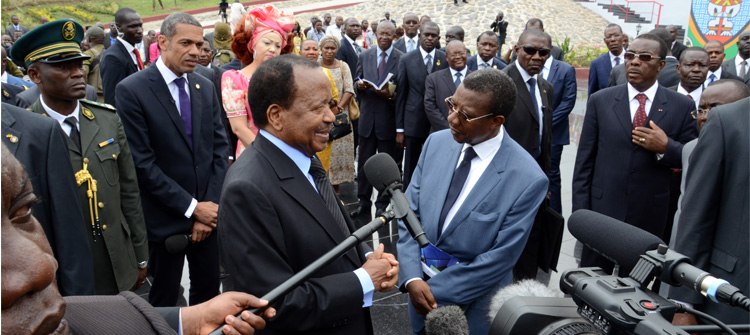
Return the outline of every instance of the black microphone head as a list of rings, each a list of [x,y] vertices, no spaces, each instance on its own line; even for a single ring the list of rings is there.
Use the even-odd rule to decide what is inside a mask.
[[[429,312],[426,317],[424,325],[425,325],[425,331],[427,335],[469,335],[469,331],[468,322],[461,308],[455,305],[441,306]]]
[[[165,241],[165,248],[168,253],[173,254],[179,253],[183,251],[187,248],[189,241],[189,236],[182,234],[178,234],[168,237]]]
[[[628,272],[634,267],[642,255],[647,251],[656,249],[659,244],[665,244],[661,239],[648,232],[629,224],[590,210],[578,210],[569,217],[568,226],[569,230],[574,237],[603,256],[615,262]]]
[[[401,183],[401,175],[397,165],[391,156],[386,153],[378,153],[367,160],[364,166],[364,171],[367,178],[370,183],[378,192],[382,192],[387,187],[396,182]]]

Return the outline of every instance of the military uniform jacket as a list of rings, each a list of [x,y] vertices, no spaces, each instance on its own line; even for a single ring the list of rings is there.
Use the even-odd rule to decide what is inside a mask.
[[[96,59],[104,50],[104,45],[97,45],[82,53],[88,55],[92,58],[83,61],[84,69],[84,73],[86,73],[86,82],[95,88],[98,96],[102,99],[103,95],[102,82],[100,74],[100,64],[103,57],[99,57],[98,62]],[[91,66],[93,63],[93,67]]]
[[[96,262],[98,255],[94,256],[95,262],[94,267],[95,277],[100,277],[103,271],[113,271],[119,292],[131,289],[137,280],[137,263],[148,259],[148,249],[146,228],[141,205],[140,194],[134,165],[124,130],[119,117],[112,106],[80,99],[80,108],[79,123],[81,143],[81,150],[66,136],[70,159],[74,173],[82,170],[84,161],[88,162],[88,171],[97,182],[96,202],[102,235],[93,243],[89,199],[86,194],[89,188],[86,182],[78,186],[85,223],[94,254],[100,249],[95,243],[102,243],[102,236],[111,265],[111,269],[102,268],[102,262]],[[37,113],[46,115],[43,105],[38,101],[31,106],[31,110]]]

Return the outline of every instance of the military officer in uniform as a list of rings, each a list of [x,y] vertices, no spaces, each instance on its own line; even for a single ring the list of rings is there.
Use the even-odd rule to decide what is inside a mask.
[[[79,45],[85,34],[81,24],[71,20],[56,20],[38,27],[20,38],[10,51],[14,59],[23,59],[27,66],[30,79],[40,88],[41,98],[29,107],[32,111],[55,119],[68,136],[66,140],[70,159],[77,183],[86,228],[93,255],[95,288],[96,294],[116,294],[121,291],[136,289],[145,282],[148,253],[147,237],[134,164],[121,122],[112,106],[81,99],[86,95],[86,86],[82,64],[89,56],[82,54]]]

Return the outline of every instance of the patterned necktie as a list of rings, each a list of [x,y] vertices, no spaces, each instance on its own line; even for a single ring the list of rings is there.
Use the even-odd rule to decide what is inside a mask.
[[[413,51],[415,48],[415,42],[411,39],[409,39],[408,42],[407,52]]]
[[[708,77],[710,78],[709,85],[714,82],[716,78],[715,74],[712,74]]]
[[[378,82],[379,84],[384,77],[384,75],[386,64],[386,57],[387,55],[385,51],[382,51],[381,54],[380,64],[378,66]]]
[[[313,177],[313,179],[320,195],[323,199],[329,212],[330,212],[336,223],[345,235],[347,236],[351,234],[341,210],[338,200],[320,160],[316,156],[311,159],[310,173]]]
[[[484,69],[488,67],[488,64],[486,63],[481,63],[480,65],[479,63],[479,68],[480,70]]]
[[[635,114],[633,121],[632,128],[634,129],[637,127],[642,127],[645,125],[647,117],[645,110],[646,100],[647,102],[647,97],[644,93],[639,93],[635,97],[639,103],[639,106]]]
[[[615,57],[615,66],[618,66],[620,63],[620,59],[619,57]]]
[[[183,122],[185,129],[186,134],[190,144],[191,148],[193,147],[192,124],[192,117],[191,104],[190,99],[185,89],[186,78],[180,77],[172,81],[177,85],[179,92],[179,102],[181,118]]]
[[[465,150],[463,159],[456,170],[454,172],[449,188],[441,213],[439,218],[438,229],[438,238],[442,233],[444,223],[448,213],[454,205],[459,195],[463,188],[471,169],[471,160],[478,156],[477,155],[472,146]]]
[[[138,69],[141,70],[145,69],[144,68],[139,50],[136,48],[134,49],[133,50],[134,54],[135,54],[138,65]]]
[[[537,150],[535,154],[535,158],[538,158],[541,153],[541,147],[543,123],[543,116],[542,112],[539,107],[536,97],[536,86],[537,86],[535,78],[531,77],[527,82],[532,101],[536,112],[538,117],[539,127],[540,131],[538,143]]]
[[[80,142],[80,135],[79,131],[77,127],[77,119],[73,116],[68,116],[63,122],[71,126],[71,130],[69,134],[70,139],[73,141],[79,151],[80,151],[81,147]]]
[[[426,62],[425,66],[426,66],[427,73],[430,74],[432,71],[433,64],[432,63],[432,58],[431,54],[428,54],[425,58]]]
[[[747,72],[746,65],[747,67],[747,60],[742,60],[744,61],[740,62],[741,67],[740,68],[739,77],[745,79]]]
[[[355,42],[356,43],[353,43],[354,48],[357,55],[358,55],[362,52],[362,48]]]
[[[461,82],[461,76],[462,76],[461,72],[457,72],[455,75],[456,78],[454,82],[456,89],[457,89]]]

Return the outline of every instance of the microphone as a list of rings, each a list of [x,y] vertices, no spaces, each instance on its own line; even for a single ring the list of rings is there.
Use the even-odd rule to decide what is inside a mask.
[[[631,225],[599,213],[588,210],[578,210],[569,216],[568,225],[569,231],[577,239],[605,258],[618,264],[622,268],[630,272],[635,266],[646,251],[656,249],[659,244],[665,244],[661,239],[645,231]],[[612,243],[613,238],[617,238],[617,243]]]
[[[629,274],[633,279],[643,278],[656,268],[660,280],[668,284],[675,286],[683,285],[692,289],[707,297],[716,303],[721,302],[750,311],[750,300],[737,288],[725,280],[713,276],[707,272],[692,265],[689,257],[669,249],[659,238],[639,228],[601,214],[587,210],[578,210],[571,215],[569,221],[569,229],[572,235],[601,255],[613,260],[622,266],[635,269]],[[615,235],[620,241],[616,243],[607,243]],[[643,263],[637,263],[642,254],[645,259]]]
[[[413,212],[410,207],[409,201],[402,191],[401,175],[395,161],[387,153],[378,153],[367,160],[364,166],[364,171],[367,178],[371,185],[379,191],[377,192],[390,194],[390,202],[393,208],[395,217],[403,220],[411,235],[418,243],[420,247],[425,248],[429,243],[421,224]]]
[[[488,316],[490,320],[494,319],[504,304],[510,299],[516,297],[542,297],[546,298],[553,297],[560,297],[561,293],[550,288],[538,281],[530,279],[527,279],[508,285],[498,290],[496,294],[491,298]]]
[[[181,252],[185,250],[190,242],[193,234],[178,234],[168,237],[165,241],[165,248],[168,253],[172,254],[176,254]]]
[[[427,315],[424,323],[425,327],[425,331],[427,335],[469,335],[469,329],[468,322],[461,308],[455,305],[441,306],[429,312]]]

